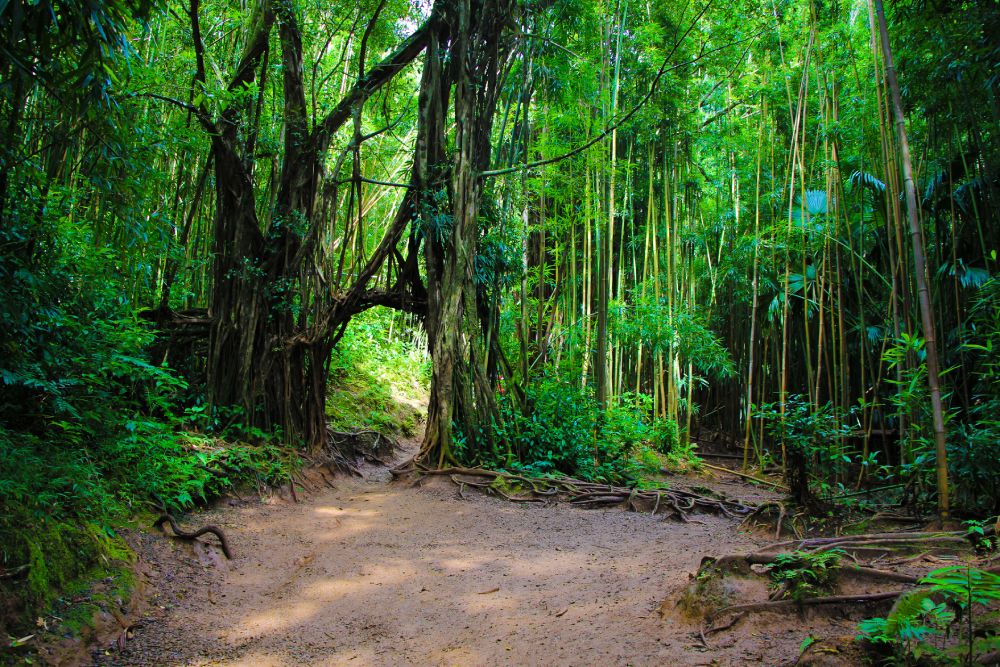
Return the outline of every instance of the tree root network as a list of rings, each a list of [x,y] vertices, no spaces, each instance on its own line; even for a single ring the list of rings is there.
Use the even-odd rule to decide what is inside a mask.
[[[893,601],[920,583],[922,576],[884,568],[910,564],[923,559],[936,560],[932,553],[943,550],[953,553],[960,551],[973,552],[974,546],[964,531],[924,531],[879,533],[798,539],[772,543],[748,554],[734,554],[717,557],[706,557],[702,561],[696,581],[702,581],[707,574],[718,576],[734,575],[738,577],[761,576],[753,566],[771,566],[776,564],[780,556],[793,552],[818,553],[838,550],[847,561],[839,565],[840,577],[854,577],[889,584],[904,584],[904,588],[853,594],[839,594],[798,599],[781,599],[786,591],[779,588],[768,600],[741,602],[727,605],[703,614],[708,627],[702,625],[697,636],[704,644],[706,636],[732,627],[749,613],[783,611],[823,605],[864,605]],[[889,556],[918,552],[915,556],[903,556],[888,560]],[[733,615],[727,623],[716,625],[717,620]],[[994,534],[992,527],[986,534]]]
[[[409,473],[448,476],[459,488],[459,493],[463,498],[466,487],[475,488],[483,492],[493,494],[512,502],[539,503],[558,498],[580,508],[595,508],[621,506],[637,512],[646,512],[654,516],[658,514],[673,516],[684,522],[689,521],[692,513],[712,513],[740,519],[754,511],[754,505],[726,498],[716,498],[686,490],[665,488],[647,489],[630,488],[585,481],[568,477],[540,478],[483,469],[454,467],[441,469],[431,469],[410,463],[393,471],[397,476]]]

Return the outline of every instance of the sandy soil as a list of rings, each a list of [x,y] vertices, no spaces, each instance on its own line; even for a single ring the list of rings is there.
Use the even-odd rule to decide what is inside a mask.
[[[154,534],[136,535],[153,595],[149,611],[125,647],[95,652],[95,663],[113,665],[671,665],[775,665],[793,661],[810,627],[797,622],[745,624],[736,637],[714,637],[708,650],[697,641],[697,629],[657,612],[658,604],[688,582],[703,556],[746,550],[756,542],[729,519],[702,515],[696,523],[682,524],[616,509],[582,510],[558,503],[546,506],[514,504],[467,491],[463,500],[450,480],[425,478],[424,483],[387,482],[384,474],[366,480],[337,478],[334,489],[321,485],[295,502],[282,501],[237,503],[192,517],[187,525],[214,523],[226,528],[235,558],[226,562],[214,547],[187,544]],[[748,488],[731,483],[731,496]]]

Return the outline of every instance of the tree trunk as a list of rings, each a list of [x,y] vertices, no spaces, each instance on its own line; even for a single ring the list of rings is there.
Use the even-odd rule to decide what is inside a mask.
[[[933,307],[930,297],[922,231],[918,217],[917,200],[900,90],[894,66],[882,1],[875,0],[878,27],[885,61],[887,82],[892,96],[894,117],[898,135],[907,214],[912,242],[914,271],[926,351],[926,361],[936,447],[938,500],[938,516],[942,524],[949,519],[949,487],[945,428],[940,383],[939,361]]]
[[[420,114],[433,114],[430,153],[445,155],[443,125],[450,81],[454,82],[455,137],[450,177],[450,206],[439,206],[424,218],[428,295],[427,331],[432,364],[432,377],[426,436],[418,458],[439,467],[454,459],[452,445],[457,434],[471,447],[491,447],[493,422],[498,418],[492,379],[487,376],[484,322],[477,310],[478,297],[474,269],[479,231],[478,211],[483,189],[478,174],[489,166],[492,122],[499,94],[498,79],[502,53],[501,37],[512,7],[510,0],[450,0],[444,13],[451,44],[429,50],[421,95],[428,98]],[[451,214],[450,225],[442,222],[444,210]],[[434,201],[424,203],[425,210],[434,208]]]
[[[352,117],[353,112],[425,49],[435,17],[428,21],[383,60],[362,74],[334,108],[310,129],[307,115],[301,33],[294,12],[289,4],[263,2],[252,21],[253,29],[228,90],[235,91],[252,84],[268,46],[273,25],[277,22],[281,51],[284,100],[284,146],[271,219],[259,221],[251,156],[239,134],[240,119],[251,112],[248,102],[234,102],[214,120],[204,101],[194,111],[211,136],[216,182],[213,281],[209,312],[211,322],[206,379],[208,402],[215,408],[237,408],[231,415],[219,415],[267,431],[281,429],[286,440],[316,447],[326,442],[325,400],[328,356],[348,321],[356,313],[377,303],[418,311],[422,288],[414,278],[416,262],[401,261],[397,283],[391,290],[375,291],[367,286],[389,257],[397,255],[396,247],[414,212],[412,189],[379,246],[365,264],[356,266],[354,283],[320,286],[311,262],[325,221],[315,214],[325,156],[337,131]],[[192,0],[190,15],[198,69],[196,81],[205,82],[205,65],[198,19],[198,1]]]

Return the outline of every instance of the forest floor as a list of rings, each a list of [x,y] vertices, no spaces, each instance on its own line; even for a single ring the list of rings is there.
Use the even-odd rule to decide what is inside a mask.
[[[774,665],[795,663],[801,642],[808,634],[852,633],[854,622],[765,615],[749,619],[701,644],[697,625],[685,623],[672,605],[704,556],[747,551],[769,539],[741,532],[737,520],[705,514],[686,524],[617,509],[582,510],[565,504],[516,504],[459,488],[443,477],[392,481],[388,469],[369,467],[362,479],[339,476],[330,484],[317,476],[313,490],[298,493],[298,499],[234,500],[188,519],[187,525],[217,524],[225,529],[235,558],[228,562],[210,542],[187,543],[150,532],[130,535],[146,580],[147,608],[124,643],[94,651],[93,662],[106,665],[597,665]],[[768,493],[734,479],[676,478],[669,480],[672,486],[708,486],[731,497],[760,502]]]

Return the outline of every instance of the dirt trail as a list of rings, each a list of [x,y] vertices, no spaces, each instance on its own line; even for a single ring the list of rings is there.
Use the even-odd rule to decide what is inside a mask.
[[[702,556],[748,549],[753,542],[730,519],[699,515],[697,523],[683,524],[620,510],[581,510],[560,503],[547,506],[513,504],[467,491],[463,500],[448,479],[426,479],[423,484],[337,478],[336,487],[300,495],[300,502],[249,503],[199,514],[195,522],[223,525],[236,558],[228,563],[215,550],[148,535],[138,537],[152,587],[157,592],[148,617],[123,650],[100,651],[94,658],[101,664],[216,665],[674,665],[779,664],[793,659],[808,628],[798,624],[746,626],[736,639],[716,638],[707,652],[692,635],[692,628],[657,614],[656,606],[695,571]]]

